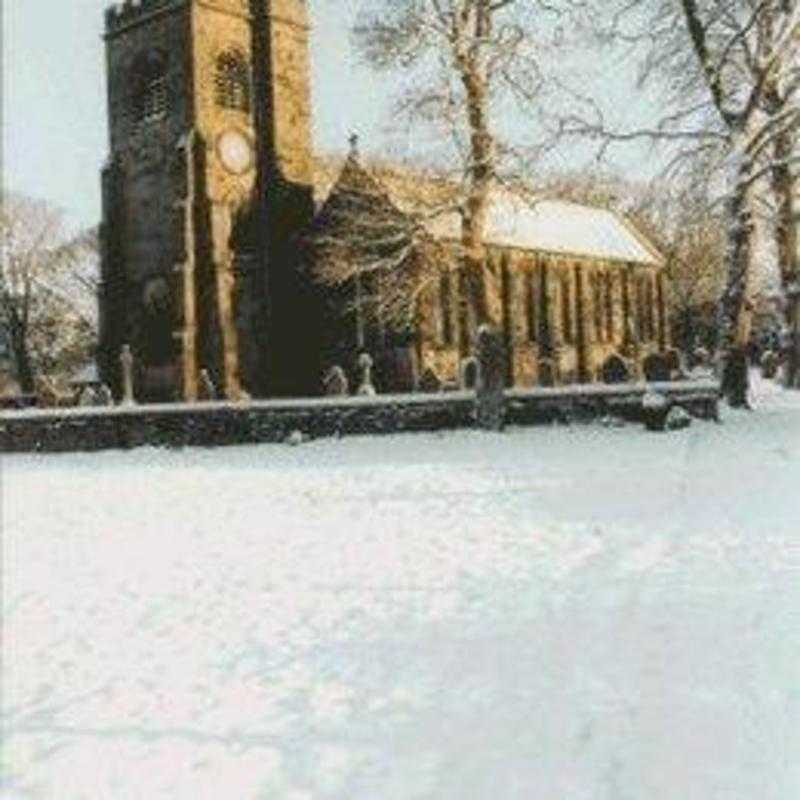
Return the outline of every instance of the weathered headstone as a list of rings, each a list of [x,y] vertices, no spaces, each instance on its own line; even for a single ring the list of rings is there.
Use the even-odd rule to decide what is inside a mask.
[[[217,397],[217,390],[209,374],[208,370],[204,368],[200,370],[198,382],[198,394],[200,400],[209,401],[214,401]]]
[[[671,371],[667,360],[662,354],[654,353],[647,356],[644,360],[642,366],[646,382],[662,382],[669,381],[671,377]]]
[[[426,367],[421,375],[419,383],[419,391],[423,393],[437,393],[442,391],[442,381],[433,369],[429,367]]]
[[[417,355],[413,346],[401,346],[393,348],[392,355],[392,365],[389,373],[392,377],[392,391],[403,392],[413,391],[417,381],[418,370],[417,361]]]
[[[666,418],[669,408],[669,402],[665,396],[657,392],[649,391],[642,397],[642,408],[645,425],[648,430],[655,431],[663,431],[665,426]]]
[[[624,383],[630,380],[630,371],[624,360],[618,354],[611,354],[601,366],[601,379],[604,384],[615,384]]]
[[[324,393],[329,396],[347,396],[349,393],[349,383],[346,375],[342,367],[338,365],[334,365],[327,370],[322,379]]]
[[[104,383],[98,387],[96,395],[98,403],[103,406],[113,406],[113,395],[110,388]]]
[[[120,362],[122,367],[123,389],[123,396],[121,402],[122,405],[131,405],[135,404],[133,385],[133,365],[134,359],[131,350],[130,345],[126,344],[121,347]]]
[[[505,421],[505,399],[504,395],[506,370],[505,347],[502,334],[485,326],[481,326],[478,331],[477,344],[478,378],[476,390],[476,416],[479,427],[494,431],[502,431]]]
[[[376,390],[372,381],[373,358],[367,353],[361,353],[358,358],[358,367],[361,372],[361,380],[357,392],[358,395],[367,396],[375,396]]]
[[[553,387],[556,383],[555,375],[556,375],[555,367],[553,361],[549,359],[540,359],[538,363],[538,382],[541,387]]]
[[[79,406],[84,407],[89,407],[97,405],[97,398],[92,387],[87,385],[83,389],[80,394],[78,402]]]
[[[671,380],[678,380],[683,379],[688,371],[685,366],[684,360],[680,351],[675,348],[667,348],[664,353],[664,357],[668,368],[670,372]]]
[[[288,435],[286,439],[286,443],[292,446],[297,446],[306,442],[306,438],[302,431],[295,429]]]
[[[666,430],[678,430],[689,427],[692,422],[692,418],[686,410],[680,406],[674,405],[669,410],[666,416],[665,423]]]
[[[460,371],[460,388],[468,390],[472,390],[476,388],[478,381],[479,366],[477,359],[473,357],[469,357],[464,359],[461,364]]]

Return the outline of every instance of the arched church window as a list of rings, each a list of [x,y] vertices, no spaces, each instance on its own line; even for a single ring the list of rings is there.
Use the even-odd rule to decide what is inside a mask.
[[[606,341],[613,341],[614,337],[614,313],[613,290],[613,278],[611,272],[606,272],[604,278],[604,303],[605,315]]]
[[[602,287],[601,283],[603,279],[603,274],[594,274],[592,277],[592,307],[595,335],[596,341],[603,341],[604,337],[602,298]]]
[[[526,317],[528,340],[533,343],[537,340],[538,332],[537,306],[536,275],[534,267],[530,267],[524,273],[524,293]]]
[[[562,334],[565,342],[569,344],[573,344],[572,302],[570,281],[568,276],[562,275],[560,279],[561,311],[561,318]]]
[[[250,111],[250,83],[247,63],[243,55],[235,50],[229,50],[220,54],[216,61],[215,84],[216,103],[219,107],[246,112]]]
[[[150,51],[141,56],[136,62],[133,70],[132,83],[131,115],[135,123],[147,122],[164,117],[167,112],[168,104],[166,74],[166,58],[160,51]]]
[[[454,340],[453,331],[452,304],[452,286],[450,272],[444,271],[440,277],[439,289],[440,311],[440,339],[443,346],[451,346]]]

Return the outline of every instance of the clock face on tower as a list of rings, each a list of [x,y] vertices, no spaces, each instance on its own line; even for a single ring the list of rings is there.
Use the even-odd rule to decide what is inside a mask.
[[[223,167],[232,174],[240,175],[246,172],[251,168],[253,160],[253,152],[251,142],[245,134],[235,128],[224,131],[217,139],[217,152]]]

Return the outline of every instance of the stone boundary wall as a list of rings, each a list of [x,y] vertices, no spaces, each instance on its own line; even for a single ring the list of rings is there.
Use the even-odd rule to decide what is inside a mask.
[[[436,394],[260,401],[237,404],[224,402],[97,408],[39,409],[0,413],[0,452],[59,452],[125,449],[141,446],[172,447],[195,446],[216,446],[285,441],[294,431],[300,431],[306,439],[354,434],[378,434],[477,427],[476,393],[463,391]],[[719,387],[715,381],[697,382],[615,386],[594,385],[557,388],[515,389],[505,391],[505,419],[511,424],[533,424],[544,421],[581,419],[610,414],[641,420],[642,398],[647,390],[663,393],[670,403],[682,405],[694,415],[715,418]]]

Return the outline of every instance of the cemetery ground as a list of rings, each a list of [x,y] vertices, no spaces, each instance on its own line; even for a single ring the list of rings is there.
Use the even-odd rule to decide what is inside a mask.
[[[652,434],[640,426],[579,425],[319,440],[300,445],[9,456],[2,459],[3,586],[2,798],[80,800],[271,798],[579,800],[794,800],[800,793],[800,398],[759,381],[755,412],[724,410],[722,424],[698,420],[687,430]]]

